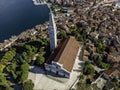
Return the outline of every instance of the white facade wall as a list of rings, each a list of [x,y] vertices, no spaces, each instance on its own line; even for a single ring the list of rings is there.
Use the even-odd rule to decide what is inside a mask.
[[[62,71],[58,71],[58,75],[63,76],[64,76],[64,73]]]
[[[51,72],[56,73],[57,73],[57,70],[55,69],[51,69]]]
[[[65,77],[69,78],[70,76],[70,74],[65,74]]]
[[[65,77],[69,78],[70,74],[70,73],[65,71],[62,67],[54,63],[55,64],[46,64],[45,62],[45,68],[46,70],[59,75],[61,76],[65,76]]]
[[[51,67],[50,69],[50,65],[45,63],[45,69],[48,71],[50,71]]]

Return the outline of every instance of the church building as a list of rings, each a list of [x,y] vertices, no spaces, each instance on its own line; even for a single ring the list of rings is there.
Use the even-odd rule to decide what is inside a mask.
[[[71,72],[72,74],[74,64],[77,59],[79,60],[80,58],[81,47],[82,47],[78,41],[73,37],[71,36],[64,40],[59,44],[57,46],[56,30],[55,24],[53,16],[53,14],[51,14],[50,16],[49,27],[51,27],[47,30],[49,30],[50,46],[50,50],[52,50],[52,53],[48,59],[45,64],[45,69],[48,71],[63,77],[70,78]],[[54,46],[51,46],[52,45]]]

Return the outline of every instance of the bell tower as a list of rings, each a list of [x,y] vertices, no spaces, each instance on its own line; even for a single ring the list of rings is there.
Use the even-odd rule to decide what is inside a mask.
[[[55,50],[53,49],[55,49],[57,45],[57,41],[56,30],[56,25],[54,20],[54,16],[51,10],[50,9],[49,21],[49,25],[48,30],[50,42],[50,50],[53,51]]]

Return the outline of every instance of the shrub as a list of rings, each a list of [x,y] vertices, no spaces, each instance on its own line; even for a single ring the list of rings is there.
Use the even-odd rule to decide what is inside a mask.
[[[2,64],[6,65],[15,57],[16,53],[17,52],[13,49],[14,50],[11,50],[5,53],[1,60],[2,62]]]
[[[0,73],[2,73],[5,67],[4,65],[0,63]]]
[[[2,73],[0,73],[0,90],[10,90],[12,89],[7,89],[5,88],[10,88],[10,86],[6,79],[5,75]]]
[[[74,30],[70,33],[77,38],[78,38],[78,32],[75,30]]]
[[[20,83],[22,83],[26,81],[28,77],[28,71],[24,71],[24,73],[23,71],[20,79]]]
[[[85,65],[83,69],[83,73],[86,75],[91,74],[93,74],[95,71],[93,67],[89,62],[85,62]]]
[[[12,87],[3,85],[0,85],[0,90],[14,90]]]
[[[15,80],[17,77],[17,76],[14,71],[11,71],[12,76]]]
[[[26,63],[23,63],[20,67],[22,72],[28,71],[29,69],[29,64],[25,62]]]
[[[63,31],[59,32],[57,35],[58,39],[65,39],[67,36],[65,32]]]
[[[41,56],[38,56],[36,62],[37,65],[40,65],[44,63],[45,62],[45,58]]]
[[[22,90],[33,90],[34,84],[32,81],[33,80],[28,80],[24,82],[22,86]]]

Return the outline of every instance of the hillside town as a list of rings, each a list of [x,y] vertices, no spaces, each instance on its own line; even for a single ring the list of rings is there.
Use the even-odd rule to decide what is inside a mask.
[[[92,84],[96,84],[99,89],[108,90],[119,90],[119,85],[120,69],[119,65],[120,59],[120,32],[119,34],[120,26],[120,9],[116,3],[117,2],[115,2],[111,0],[85,0],[80,0],[74,1],[70,0],[66,0],[66,2],[63,2],[59,0],[55,1],[56,0],[51,0],[51,1],[53,4],[52,8],[55,13],[56,16],[57,30],[66,32],[67,34],[71,34],[76,37],[77,40],[81,42],[84,42],[84,49],[83,60],[88,63],[89,62],[93,67],[95,71],[93,71],[94,73],[94,75],[90,75],[90,73],[84,72],[84,68],[82,73],[88,75],[83,77],[86,78],[86,81],[82,80],[83,81],[79,82],[81,84],[81,82]],[[60,8],[57,8],[61,6],[61,5],[65,7],[62,7],[62,11]],[[82,90],[82,89],[79,88],[78,90]],[[84,89],[84,90],[88,90],[89,89]],[[81,86],[82,88],[82,85],[80,85]]]
[[[14,36],[0,44],[0,53],[1,51],[0,58],[0,73],[1,79],[0,90],[42,90],[120,90],[120,7],[114,0],[48,0],[47,3],[50,8],[50,17],[49,21],[43,24],[37,25],[31,29],[27,30],[19,35],[18,36]]]

